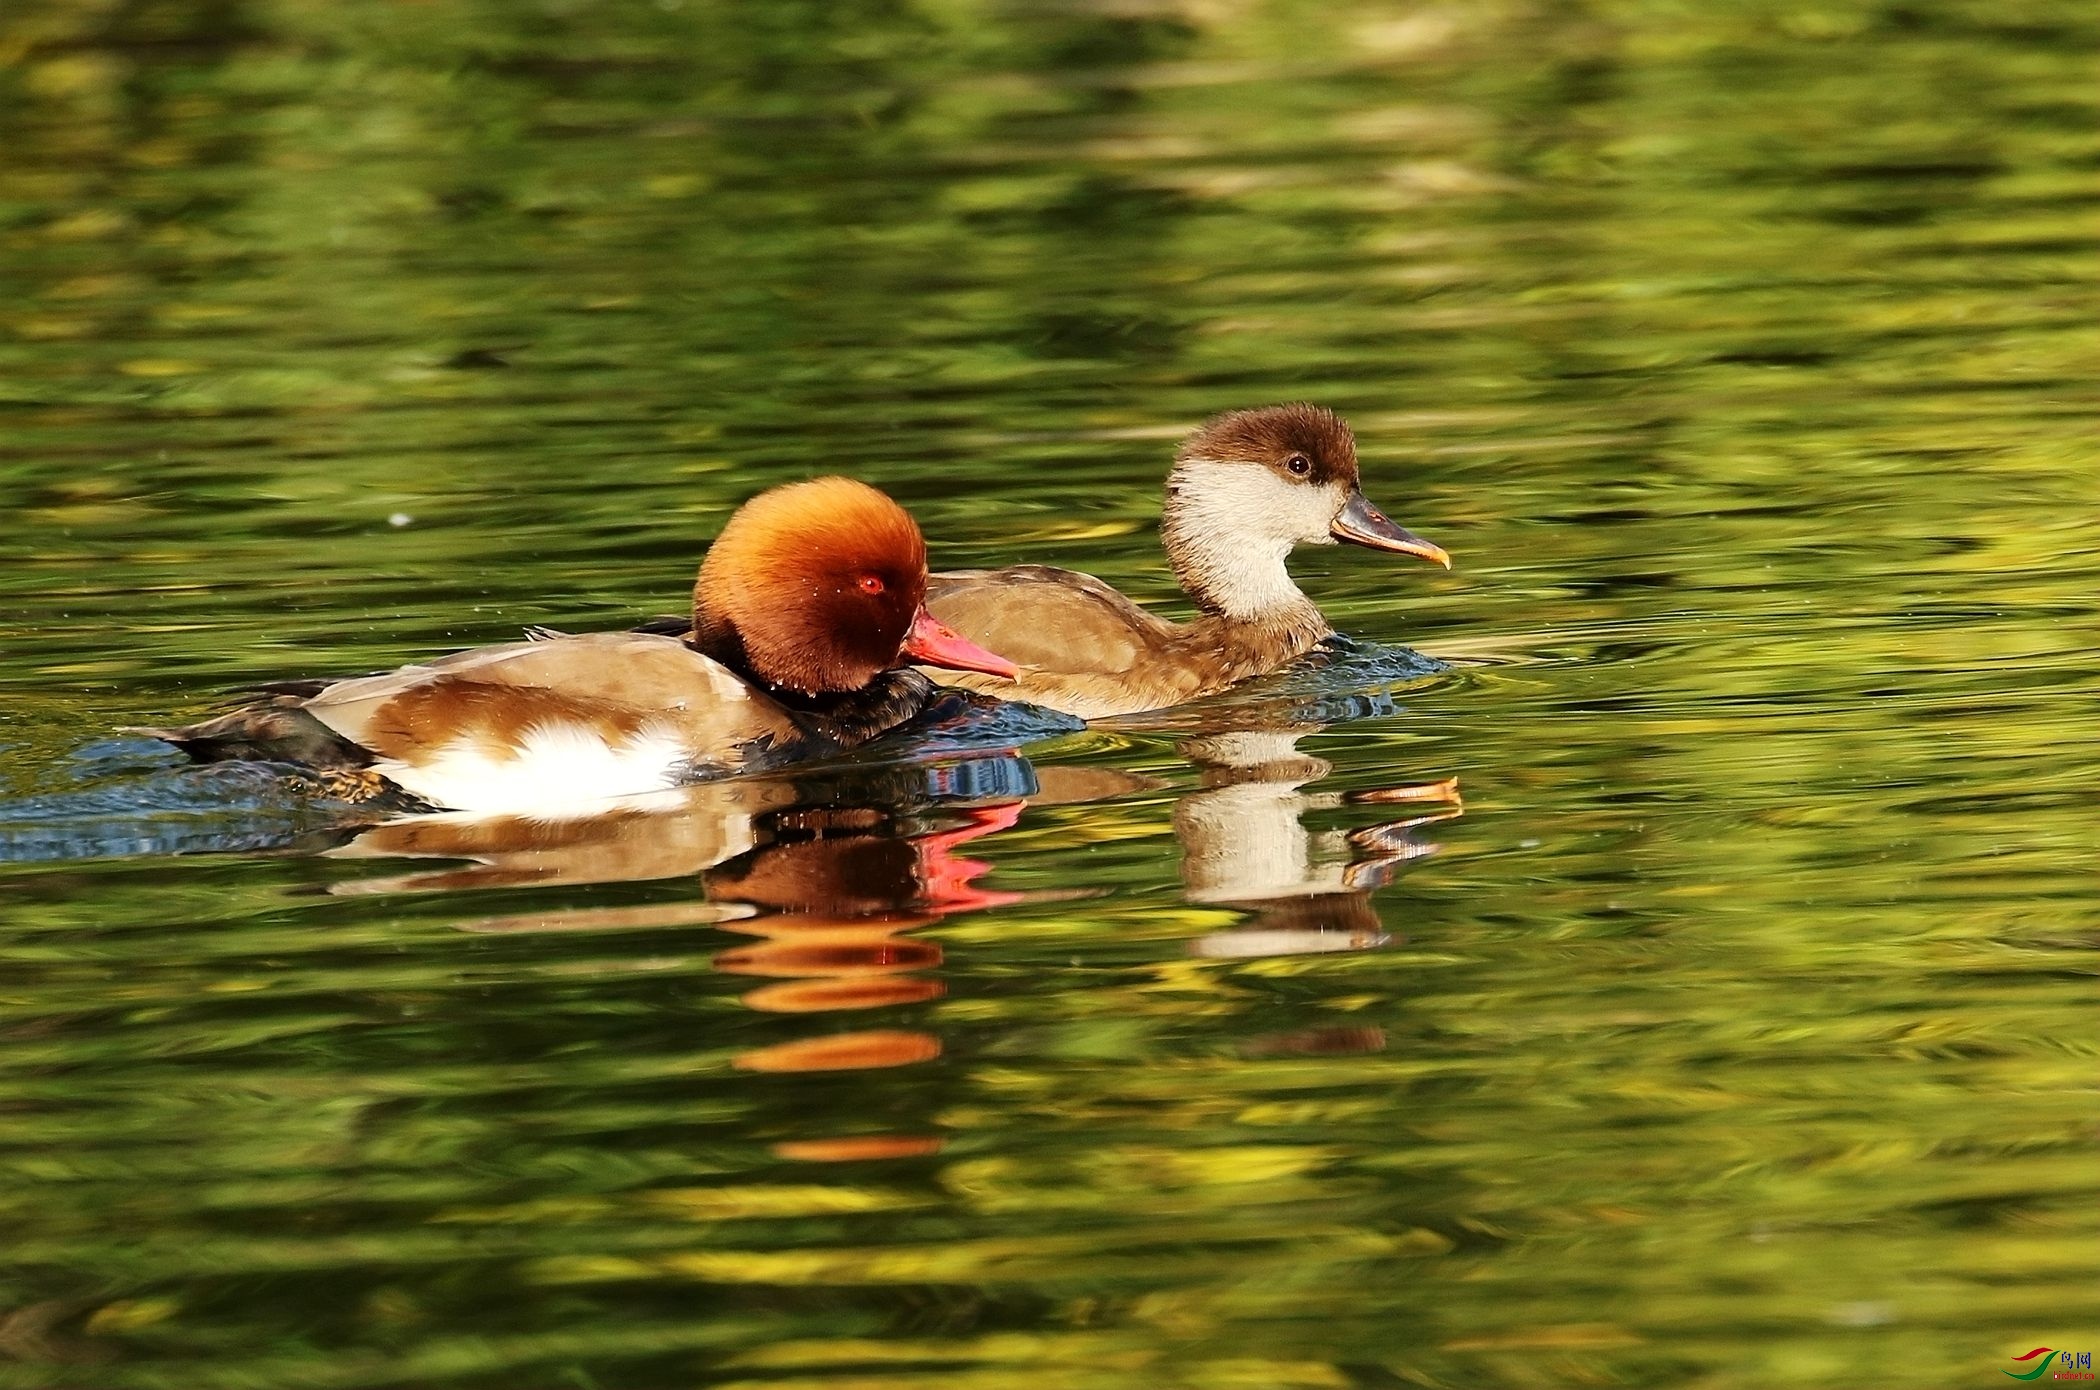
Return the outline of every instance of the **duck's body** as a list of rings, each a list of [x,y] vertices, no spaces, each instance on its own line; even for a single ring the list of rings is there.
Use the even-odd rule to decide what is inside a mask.
[[[373,791],[397,789],[430,805],[468,811],[514,811],[658,791],[696,781],[770,768],[856,746],[911,719],[935,696],[932,680],[895,664],[909,658],[996,672],[1013,667],[939,627],[923,610],[924,550],[915,525],[888,497],[842,479],[826,479],[762,494],[733,517],[702,567],[692,634],[684,639],[642,632],[565,635],[474,649],[367,678],[277,686],[269,699],[186,729],[148,730],[204,761],[255,759],[365,776]]]
[[[1091,574],[1035,565],[930,576],[926,607],[939,621],[1017,662],[1023,673],[996,693],[1086,718],[1099,718],[1163,708],[1208,695],[1297,661],[1333,631],[1318,608],[1292,581],[1285,562],[1294,545],[1346,542],[1450,563],[1444,551],[1389,521],[1360,492],[1353,434],[1339,417],[1318,406],[1290,405],[1227,413],[1209,421],[1178,449],[1161,524],[1166,555],[1199,614],[1181,624],[1152,614]],[[953,684],[982,685],[964,676]]]
[[[1333,631],[1309,600],[1241,620],[1222,613],[1202,613],[1191,622],[1175,622],[1148,611],[1093,575],[1048,566],[1022,565],[1002,569],[940,573],[930,576],[926,605],[947,626],[991,644],[1022,668],[1020,678],[1003,686],[1005,696],[1090,719],[1161,709],[1211,695],[1297,660]]]
[[[850,748],[913,718],[936,693],[932,681],[913,671],[886,672],[863,690],[825,700],[789,701],[673,638],[639,633],[596,633],[478,648],[386,673],[328,684],[308,695],[285,693],[184,730],[153,731],[204,762],[236,758],[289,763],[324,771],[367,772],[427,803],[460,810],[516,810],[652,792],[712,778],[758,771]]]

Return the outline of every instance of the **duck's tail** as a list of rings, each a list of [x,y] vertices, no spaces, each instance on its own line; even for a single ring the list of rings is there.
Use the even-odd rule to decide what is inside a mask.
[[[280,695],[195,724],[171,728],[136,726],[121,731],[159,739],[180,749],[197,762],[256,761],[290,764],[320,771],[357,770],[371,766],[374,757],[366,750],[342,737],[303,708],[303,700],[294,695]]]

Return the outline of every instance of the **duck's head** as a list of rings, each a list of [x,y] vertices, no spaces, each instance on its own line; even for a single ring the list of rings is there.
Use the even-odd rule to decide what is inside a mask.
[[[909,662],[1013,677],[1016,667],[935,621],[922,607],[927,577],[925,543],[905,509],[878,490],[847,478],[828,477],[772,489],[749,500],[733,514],[703,559],[694,595],[694,632],[699,648],[774,686],[809,694],[859,691],[883,671]]]
[[[1198,526],[1220,547],[1252,547],[1285,554],[1294,545],[1344,542],[1429,559],[1449,569],[1450,558],[1443,549],[1389,520],[1361,491],[1354,436],[1345,421],[1324,407],[1299,403],[1228,412],[1206,421],[1177,451],[1165,509],[1169,553],[1202,541]]]

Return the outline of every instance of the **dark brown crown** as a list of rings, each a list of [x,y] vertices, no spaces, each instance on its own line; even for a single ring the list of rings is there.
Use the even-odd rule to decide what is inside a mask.
[[[1304,402],[1232,411],[1212,417],[1182,443],[1175,455],[1177,463],[1200,460],[1260,462],[1288,475],[1316,484],[1339,482],[1348,487],[1359,480],[1354,436],[1346,422],[1331,410]],[[1304,457],[1311,468],[1301,475],[1287,467],[1292,456]]]

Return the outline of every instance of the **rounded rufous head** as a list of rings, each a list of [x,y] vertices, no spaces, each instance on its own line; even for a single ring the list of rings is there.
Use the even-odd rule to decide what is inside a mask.
[[[856,691],[895,664],[924,599],[927,554],[919,528],[901,506],[873,487],[840,476],[775,487],[749,500],[733,514],[703,560],[695,590],[695,631],[701,646],[773,685],[807,693]]]

